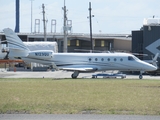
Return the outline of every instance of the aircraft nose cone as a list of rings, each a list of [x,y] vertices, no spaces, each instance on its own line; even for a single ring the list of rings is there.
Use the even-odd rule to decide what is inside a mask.
[[[148,71],[153,71],[157,70],[157,67],[153,65],[149,64],[148,65],[147,69],[148,67]]]
[[[143,69],[144,67],[144,71],[153,71],[157,70],[157,67],[151,64],[144,62],[143,61],[141,65]]]
[[[158,69],[156,68],[158,67],[156,67],[152,65],[152,69],[153,71]]]

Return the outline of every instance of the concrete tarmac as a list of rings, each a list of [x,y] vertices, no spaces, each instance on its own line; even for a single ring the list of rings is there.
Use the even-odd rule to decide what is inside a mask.
[[[60,71],[54,71],[40,72],[36,72],[26,71],[28,72],[24,71],[26,72],[22,71],[24,72],[16,71],[18,72],[8,71],[3,71],[5,72],[0,72],[0,78],[52,78],[56,79],[61,78],[71,78],[71,74],[74,72]],[[79,78],[92,78],[92,75],[95,74],[99,73],[101,72],[97,72],[95,73],[80,73],[78,77]],[[143,75],[143,79],[155,79],[160,80],[160,76],[155,76]],[[133,79],[139,79],[139,75],[126,75],[126,78]],[[119,79],[121,78],[116,78]],[[100,78],[99,76],[98,78]]]

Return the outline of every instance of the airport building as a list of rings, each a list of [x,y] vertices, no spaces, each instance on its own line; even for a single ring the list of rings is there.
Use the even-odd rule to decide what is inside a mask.
[[[123,34],[93,34],[93,40],[94,50],[101,51],[118,51],[131,52],[131,35]],[[82,50],[91,50],[90,34],[78,33],[69,33],[67,37],[68,48],[68,52],[86,52]],[[23,42],[40,42],[44,41],[44,34],[42,33],[17,33],[20,38],[21,38]],[[63,33],[47,33],[47,41],[50,42],[57,42],[58,48],[58,52],[63,52],[63,37],[64,37]],[[4,34],[2,33],[0,33],[0,38],[3,42],[6,39]]]
[[[137,53],[144,54],[142,58],[141,56],[141,59],[146,60],[152,60],[156,53],[159,53],[160,55],[160,18],[147,18],[149,19],[144,19],[143,23],[143,27],[139,30],[135,31],[132,31],[132,51],[133,53]],[[158,65],[160,68],[160,57],[158,57]]]

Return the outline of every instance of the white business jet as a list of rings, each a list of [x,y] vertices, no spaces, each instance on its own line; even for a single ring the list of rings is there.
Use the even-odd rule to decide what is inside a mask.
[[[49,50],[45,50],[31,51],[24,45],[22,41],[11,29],[7,28],[4,31],[8,44],[9,50],[9,55],[8,53],[9,58],[12,58],[21,59],[28,62],[34,62],[43,64],[47,65],[51,65],[55,68],[61,70],[73,71],[73,74],[70,76],[73,78],[77,78],[79,74],[79,73],[86,72],[91,72],[102,71],[111,70],[130,71],[140,71],[140,73],[139,78],[142,79],[143,78],[142,74],[146,71],[152,71],[157,70],[157,67],[153,65],[146,62],[142,61],[133,55],[132,54],[124,53],[54,53],[53,51]]]

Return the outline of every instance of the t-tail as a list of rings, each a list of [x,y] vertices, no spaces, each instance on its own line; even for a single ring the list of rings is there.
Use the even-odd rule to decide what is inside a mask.
[[[4,31],[8,45],[9,49],[9,56],[8,54],[9,58],[17,58],[24,57],[28,56],[28,55],[30,51],[24,44],[20,38],[14,33],[12,29],[8,28],[6,28],[2,31]]]
[[[12,29],[8,28],[6,28],[2,31],[4,31],[6,38],[7,44],[8,42],[9,52],[8,57],[11,59],[21,59],[27,62],[33,62],[37,63],[53,65],[54,64],[52,60],[53,56],[53,51],[51,50],[42,50],[30,51],[29,48],[27,48],[20,38],[14,33]]]

